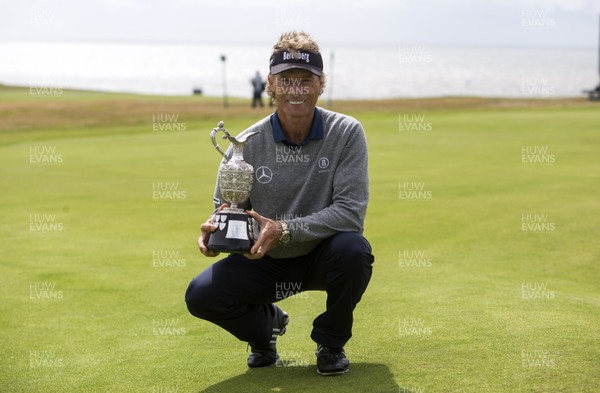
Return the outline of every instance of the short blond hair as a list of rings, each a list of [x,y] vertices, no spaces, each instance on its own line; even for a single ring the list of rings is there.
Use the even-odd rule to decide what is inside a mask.
[[[273,47],[273,53],[285,50],[290,51],[295,56],[297,55],[297,51],[304,50],[314,52],[320,54],[320,50],[316,41],[307,33],[303,31],[292,31],[288,32],[284,32],[280,37],[277,43]],[[268,95],[273,98],[275,97],[275,88],[268,79],[265,89]],[[326,76],[323,72],[319,77],[321,84],[321,90],[320,94],[322,94],[326,83]],[[274,78],[272,74],[270,78]]]

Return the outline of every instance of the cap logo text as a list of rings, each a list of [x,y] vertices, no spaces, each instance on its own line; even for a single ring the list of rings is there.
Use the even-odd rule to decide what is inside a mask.
[[[288,52],[283,52],[283,60],[292,60],[294,59],[303,60],[307,63],[311,62],[310,61],[310,54],[308,53],[304,53],[298,52],[298,54],[296,58],[292,53]]]

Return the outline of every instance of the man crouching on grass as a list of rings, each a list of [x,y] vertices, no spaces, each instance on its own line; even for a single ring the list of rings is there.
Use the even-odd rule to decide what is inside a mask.
[[[317,107],[316,103],[325,86],[322,58],[317,43],[305,32],[282,33],[271,54],[267,91],[276,102],[276,112],[241,133],[259,132],[249,139],[244,149],[244,160],[255,168],[255,181],[246,208],[260,226],[259,236],[249,253],[242,255],[231,254],[212,265],[193,279],[187,290],[185,298],[190,314],[220,326],[252,347],[247,366],[254,368],[275,365],[279,359],[276,348],[276,337],[285,333],[289,319],[287,314],[273,303],[300,292],[311,290],[327,291],[326,310],[314,320],[311,337],[317,344],[317,372],[322,375],[338,375],[348,371],[349,363],[343,348],[352,335],[353,311],[369,283],[374,260],[370,244],[362,235],[369,194],[367,166],[367,145],[362,125],[353,118]],[[207,248],[208,238],[216,229],[212,216],[202,225],[198,244],[202,254],[211,257],[219,255]],[[215,193],[215,212],[222,206],[218,184]]]

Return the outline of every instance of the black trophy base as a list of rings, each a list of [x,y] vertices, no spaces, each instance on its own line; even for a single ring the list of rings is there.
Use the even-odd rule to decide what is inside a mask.
[[[254,244],[253,222],[251,217],[241,210],[241,213],[235,212],[227,212],[227,208],[215,214],[214,224],[217,226],[217,230],[210,235],[208,242],[208,249],[212,251],[219,252],[242,254],[248,252]]]

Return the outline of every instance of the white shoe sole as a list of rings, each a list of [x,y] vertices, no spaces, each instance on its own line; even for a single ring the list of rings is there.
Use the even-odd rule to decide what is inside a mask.
[[[321,372],[321,371],[317,369],[317,373],[320,375],[325,376],[330,376],[341,375],[347,373],[349,370],[349,368],[346,369],[341,371],[329,372]]]

